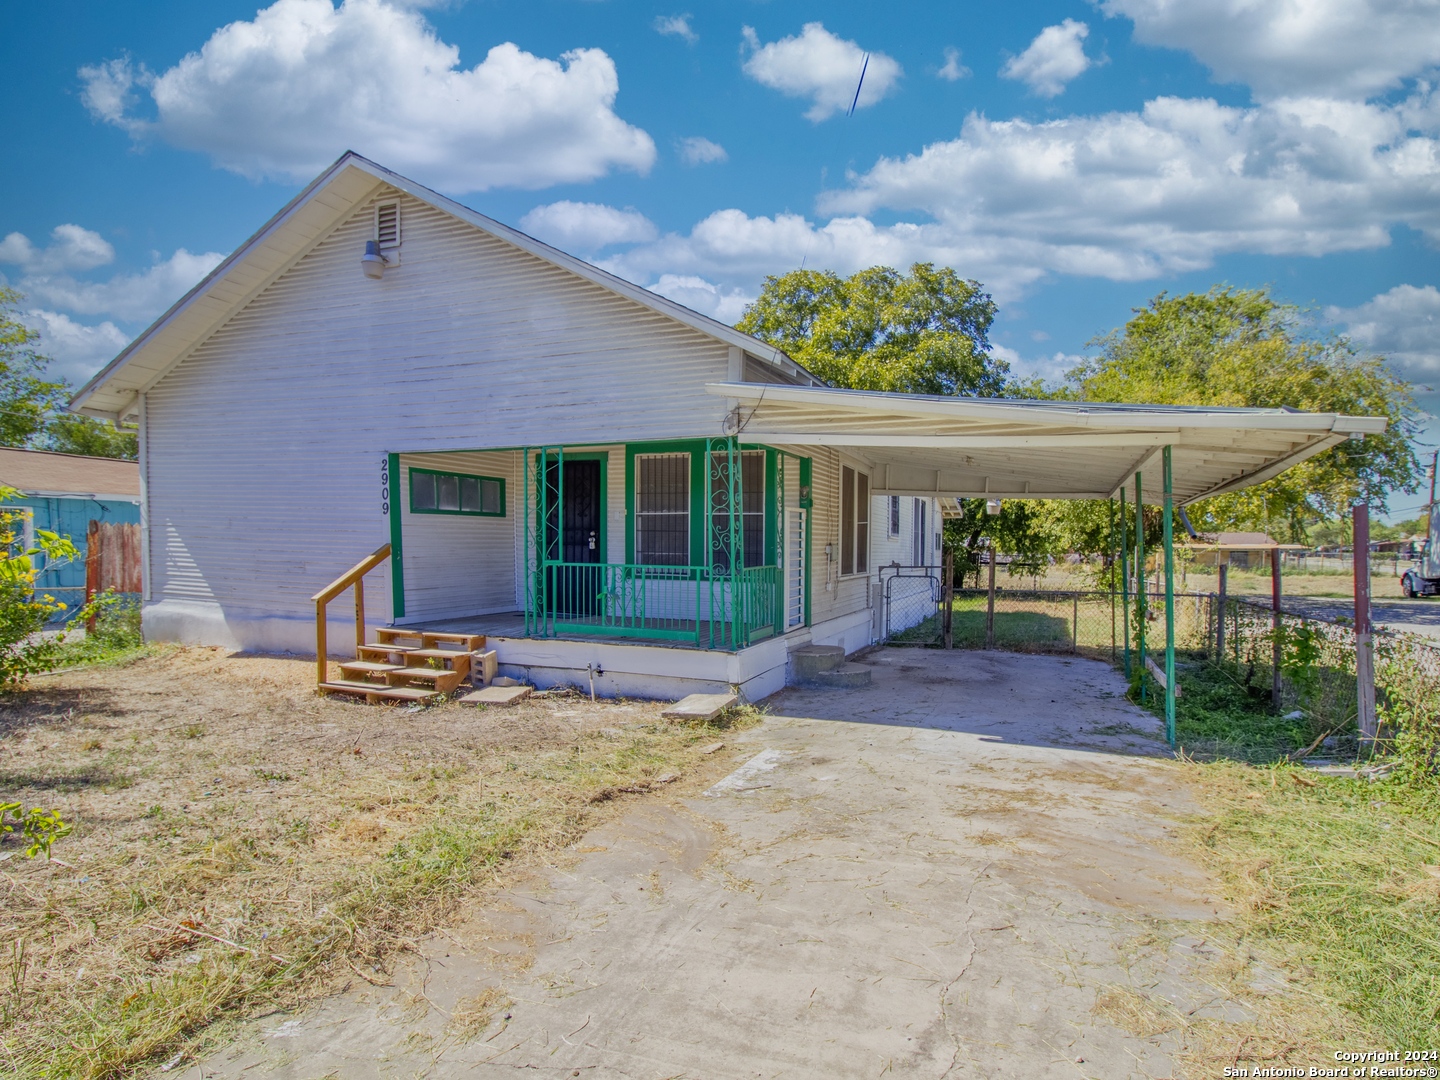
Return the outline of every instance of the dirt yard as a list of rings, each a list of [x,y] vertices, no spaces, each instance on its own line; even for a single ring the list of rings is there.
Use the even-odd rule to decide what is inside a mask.
[[[0,841],[0,879],[5,889],[5,974],[0,988],[0,1057],[13,1075],[106,1076],[183,1057],[224,1032],[210,1023],[275,1008],[356,979],[380,983],[391,956],[445,921],[461,899],[496,883],[510,864],[545,857],[653,788],[687,790],[727,771],[732,750],[702,752],[724,737],[714,726],[676,726],[653,703],[591,702],[577,695],[545,697],[508,709],[381,707],[316,697],[313,664],[297,660],[231,657],[209,649],[170,649],[123,667],[92,667],[33,680],[30,691],[0,701],[0,795],[60,812],[76,831],[55,845],[52,861],[26,859],[16,836]]]

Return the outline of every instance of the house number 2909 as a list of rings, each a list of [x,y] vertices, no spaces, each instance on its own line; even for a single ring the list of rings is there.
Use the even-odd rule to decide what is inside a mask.
[[[388,516],[389,512],[390,490],[389,464],[388,459],[381,462],[381,478],[382,486],[381,491],[382,511],[382,515]]]

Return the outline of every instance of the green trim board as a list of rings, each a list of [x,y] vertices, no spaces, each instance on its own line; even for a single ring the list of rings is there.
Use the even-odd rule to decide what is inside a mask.
[[[457,472],[450,470],[433,470],[411,466],[407,470],[408,511],[413,514],[432,514],[483,517],[505,517],[507,513],[506,500],[506,482],[504,478]],[[483,508],[484,494],[483,484],[493,484],[498,486],[498,510],[456,508],[452,509],[438,507],[438,495],[434,500],[437,506],[425,507],[416,505],[416,485],[415,480],[416,476],[454,478],[457,482],[457,504],[463,502],[463,480],[473,480],[477,482],[476,499]]]
[[[405,616],[405,599],[403,571],[402,525],[397,496],[397,487],[400,482],[400,454],[389,453],[387,463],[387,503],[386,508],[389,519],[391,554],[392,621]]]

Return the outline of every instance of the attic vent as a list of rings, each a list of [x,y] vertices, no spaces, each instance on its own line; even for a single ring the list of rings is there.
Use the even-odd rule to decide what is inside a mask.
[[[400,212],[398,203],[386,203],[376,207],[376,216],[375,237],[381,249],[398,247],[400,243]]]

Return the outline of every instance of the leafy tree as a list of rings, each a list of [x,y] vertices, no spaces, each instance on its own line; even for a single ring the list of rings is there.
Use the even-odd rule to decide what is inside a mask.
[[[12,289],[0,288],[0,446],[24,447],[133,460],[138,457],[138,436],[133,432],[119,431],[104,421],[65,412],[66,402],[73,388],[64,380],[45,377],[49,360],[35,349],[41,335],[16,319],[16,308],[23,296]]]
[[[736,327],[778,347],[829,384],[842,388],[942,395],[969,394],[992,397],[1004,392],[1009,366],[992,356],[987,336],[997,308],[978,282],[962,278],[951,269],[918,262],[905,274],[880,265],[845,278],[828,271],[799,270],[766,278],[760,297],[748,307]]]
[[[65,405],[67,386],[62,382],[44,378],[46,360],[33,349],[40,336],[14,317],[16,305],[23,297],[12,289],[0,287],[0,446],[27,446],[41,434],[50,418]]]
[[[40,441],[40,448],[59,452],[131,460],[138,459],[138,434],[134,431],[118,430],[110,423],[81,415],[69,413],[53,417],[47,425]]]
[[[1386,432],[1341,444],[1296,466],[1265,484],[1203,501],[1189,511],[1195,528],[1209,531],[1244,528],[1266,531],[1280,539],[1301,541],[1312,524],[1341,517],[1355,499],[1362,498],[1383,513],[1389,491],[1416,491],[1422,473],[1412,445],[1418,430],[1418,416],[1410,385],[1390,372],[1381,358],[1359,356],[1346,339],[1304,336],[1299,310],[1276,302],[1267,290],[1217,287],[1204,294],[1158,295],[1120,330],[1096,341],[1101,353],[1070,373],[1070,390],[1079,400],[1231,407],[1290,407],[1302,411],[1384,416],[1389,422]]]

